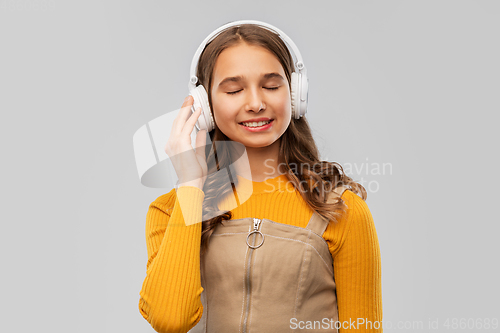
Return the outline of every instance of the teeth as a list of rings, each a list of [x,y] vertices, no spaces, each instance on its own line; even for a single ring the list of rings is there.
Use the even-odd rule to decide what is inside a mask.
[[[268,120],[270,121],[265,121],[255,122],[241,123],[245,126],[250,127],[258,127],[269,123],[272,121]]]

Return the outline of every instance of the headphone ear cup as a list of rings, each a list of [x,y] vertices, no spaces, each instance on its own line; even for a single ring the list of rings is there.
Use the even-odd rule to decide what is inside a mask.
[[[199,130],[205,129],[208,133],[212,131],[215,127],[215,122],[210,109],[207,93],[203,85],[198,85],[195,89],[191,89],[189,94],[193,96],[194,102],[191,111],[194,113],[197,108],[201,106],[201,114],[196,123]]]
[[[298,86],[299,82],[298,74],[294,72],[293,71],[291,78],[291,104],[292,118],[298,119],[297,114],[298,116],[299,110],[299,88]]]
[[[296,97],[298,98],[297,104],[298,103],[299,117],[305,116],[307,112],[308,100],[308,89],[309,91],[308,83],[308,79],[306,74],[301,72],[300,76],[299,83],[298,83],[300,87],[300,96]]]

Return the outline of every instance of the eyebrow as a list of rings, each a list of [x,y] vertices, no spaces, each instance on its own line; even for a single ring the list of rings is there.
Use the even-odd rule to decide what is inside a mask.
[[[232,82],[238,82],[242,80],[243,80],[244,77],[242,76],[235,76],[233,77],[227,77],[220,82],[218,86],[220,87],[221,86],[227,83]],[[285,80],[282,75],[281,75],[278,73],[272,72],[274,73],[268,73],[264,75],[263,76],[264,81],[265,80],[273,78],[277,78],[282,80],[284,81]]]

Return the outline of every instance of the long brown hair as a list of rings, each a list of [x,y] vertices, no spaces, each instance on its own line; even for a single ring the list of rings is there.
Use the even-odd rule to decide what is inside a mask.
[[[286,169],[281,171],[299,192],[310,208],[326,219],[335,222],[347,208],[342,199],[330,204],[326,203],[327,193],[339,186],[344,185],[365,200],[367,196],[365,188],[354,181],[344,173],[342,166],[336,162],[320,161],[318,151],[307,120],[304,116],[299,119],[292,118],[289,126],[280,139],[278,165]],[[202,84],[207,90],[210,108],[213,112],[211,93],[213,81],[213,71],[217,58],[224,49],[243,43],[264,47],[275,55],[282,65],[290,85],[291,75],[294,70],[293,59],[286,45],[278,35],[268,29],[252,24],[244,24],[237,27],[232,27],[222,32],[206,46],[200,57],[197,68],[198,84]],[[216,171],[229,167],[234,160],[234,151],[228,150],[226,145],[220,145],[216,142],[231,141],[215,124],[215,129],[209,133],[212,145],[207,147],[206,153],[207,157],[208,175],[204,185],[205,196],[203,206],[202,236],[201,241],[202,253],[206,251],[210,237],[218,224],[231,219],[232,211],[220,211],[217,206],[218,199],[233,191],[238,178],[229,182]]]

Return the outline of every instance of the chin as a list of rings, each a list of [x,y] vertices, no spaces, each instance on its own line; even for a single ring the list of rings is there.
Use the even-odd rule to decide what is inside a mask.
[[[272,142],[266,142],[262,143],[250,142],[246,143],[242,142],[242,143],[245,147],[252,148],[263,148],[268,147],[278,142],[276,141]]]

